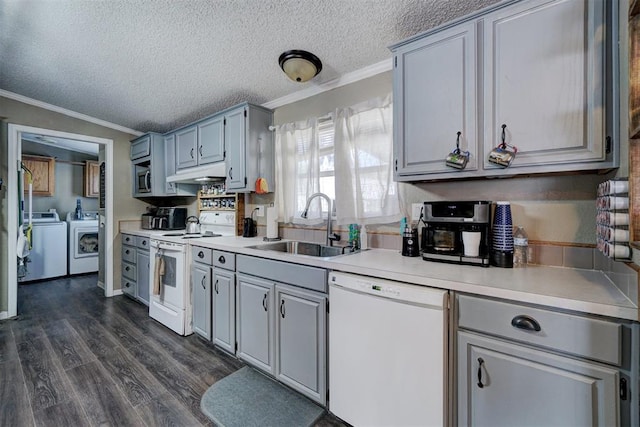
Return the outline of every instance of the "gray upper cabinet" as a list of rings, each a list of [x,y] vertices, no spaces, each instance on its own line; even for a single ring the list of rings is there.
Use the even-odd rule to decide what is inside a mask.
[[[176,144],[176,169],[182,169],[197,166],[198,164],[197,154],[198,150],[198,133],[197,126],[194,125],[175,132]]]
[[[326,377],[326,295],[286,285],[276,284],[276,303],[277,307],[276,318],[276,363],[275,374],[279,380],[304,394],[323,405],[326,403],[325,385]]]
[[[220,115],[210,118],[175,132],[176,138],[176,167],[178,170],[221,161],[224,161],[224,117]]]
[[[198,164],[200,165],[222,161],[224,160],[224,117],[220,116],[216,116],[202,122],[197,125],[198,131]]]
[[[613,168],[619,165],[619,131],[615,126],[619,108],[611,101],[618,90],[617,76],[611,71],[617,68],[616,30],[610,16],[616,14],[617,3],[585,0],[525,0],[496,6],[474,15],[391,46],[394,57],[394,152],[396,163],[395,180],[407,181],[524,174]],[[519,149],[510,167],[504,169],[487,161],[490,151],[501,143],[502,124],[506,125],[505,142]],[[471,157],[466,169],[459,170],[445,166],[445,156],[454,148],[458,130],[462,133],[460,149],[470,151]]]
[[[463,24],[435,34],[396,51],[394,75],[394,135],[396,154],[396,172],[398,176],[411,176],[429,173],[459,173],[457,169],[445,166],[445,158],[456,146],[457,132],[461,132],[460,149],[472,153],[465,170],[476,170],[478,165],[478,140],[476,118],[476,83],[477,79],[476,46],[476,24],[472,22]]]
[[[131,147],[132,159],[135,151],[137,157],[132,160],[132,197],[162,197],[178,195],[194,195],[198,186],[192,185],[166,183],[166,176],[175,173],[175,138],[173,134],[164,136],[156,133],[149,133],[131,141]],[[145,187],[149,186],[148,191],[140,191],[138,187],[140,180],[145,180]]]
[[[268,190],[273,191],[274,168],[274,155],[273,132],[268,129],[272,122],[272,111],[250,104],[243,104],[224,111],[225,121],[224,144],[226,148],[227,190],[233,192],[247,192],[254,191],[256,180],[260,177],[264,177],[271,186]]]

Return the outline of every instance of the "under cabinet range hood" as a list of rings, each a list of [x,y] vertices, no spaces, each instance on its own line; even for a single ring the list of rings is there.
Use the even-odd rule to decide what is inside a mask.
[[[224,180],[226,176],[226,169],[225,162],[218,162],[207,165],[199,166],[178,171],[173,175],[167,177],[167,182],[195,184],[200,184],[205,182],[218,181]]]

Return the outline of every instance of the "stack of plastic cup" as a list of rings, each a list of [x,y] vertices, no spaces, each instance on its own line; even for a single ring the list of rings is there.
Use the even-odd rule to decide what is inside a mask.
[[[491,264],[498,267],[509,268],[513,268],[513,254],[514,250],[513,233],[513,227],[510,203],[505,201],[498,201],[495,208],[494,217],[492,228],[491,255]]]

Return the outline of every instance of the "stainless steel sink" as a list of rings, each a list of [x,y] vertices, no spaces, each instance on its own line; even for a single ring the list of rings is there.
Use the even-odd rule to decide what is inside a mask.
[[[347,248],[327,246],[315,243],[296,241],[279,241],[281,242],[266,243],[253,246],[249,246],[249,248],[254,249],[280,252],[285,253],[318,257],[332,257],[352,253],[347,246]]]

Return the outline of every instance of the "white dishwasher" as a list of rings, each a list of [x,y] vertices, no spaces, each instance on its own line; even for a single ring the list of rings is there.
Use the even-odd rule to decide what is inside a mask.
[[[445,421],[448,308],[448,291],[332,271],[329,276],[329,409],[334,415],[355,426],[443,426]]]

